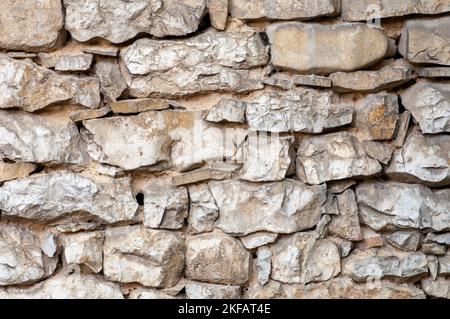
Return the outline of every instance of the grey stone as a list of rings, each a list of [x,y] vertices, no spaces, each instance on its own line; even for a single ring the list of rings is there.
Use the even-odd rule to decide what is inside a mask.
[[[386,235],[386,239],[388,243],[395,247],[405,251],[412,252],[418,250],[421,243],[422,236],[421,236],[420,232],[416,231],[399,231]]]
[[[450,299],[450,279],[438,278],[437,280],[427,279],[421,281],[421,286],[427,295],[432,297],[439,298]]]
[[[263,246],[264,247],[259,247],[256,253],[257,254],[256,263],[257,275],[257,279],[262,286],[263,284],[263,286],[269,281],[271,272],[272,251],[267,247]]]
[[[362,235],[358,215],[359,212],[355,197],[354,190],[349,189],[341,194],[336,195],[336,199],[339,216],[333,216],[329,225],[328,230],[330,234],[338,236],[351,241],[358,241],[362,240]]]
[[[246,119],[245,117],[246,107],[246,103],[235,99],[226,98],[222,98],[206,115],[205,120],[212,122],[228,122],[245,123]]]
[[[65,235],[61,238],[63,249],[65,264],[73,264],[85,266],[91,271],[98,274],[102,269],[103,263],[103,248],[104,236],[103,232],[83,232],[75,234]]]
[[[81,72],[90,70],[93,60],[93,55],[88,53],[82,53],[84,54],[72,55],[64,55],[60,56],[55,66],[55,70],[60,71],[74,71]]]
[[[241,237],[240,238],[240,239],[244,246],[248,249],[252,249],[272,243],[278,238],[278,234],[274,233],[267,232],[261,231],[262,232],[257,232]]]
[[[204,283],[200,282],[192,281],[186,281],[186,294],[187,298],[192,299],[239,299],[241,295],[241,287],[239,286],[221,285]]]
[[[95,64],[93,70],[99,79],[101,87],[101,91],[106,101],[116,101],[122,94],[127,88],[127,83],[124,78],[122,74],[119,66],[117,62],[114,58],[103,58],[101,59],[97,59]]]
[[[188,188],[190,203],[189,215],[188,220],[188,229],[193,233],[211,232],[214,228],[215,222],[219,215],[219,211],[208,187],[207,183],[200,183],[202,184],[190,185]]]

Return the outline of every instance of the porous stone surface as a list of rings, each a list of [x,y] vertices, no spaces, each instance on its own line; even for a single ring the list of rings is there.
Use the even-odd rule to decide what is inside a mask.
[[[450,298],[450,123],[450,0],[4,0],[0,2],[0,299],[249,299],[262,298],[405,299]]]

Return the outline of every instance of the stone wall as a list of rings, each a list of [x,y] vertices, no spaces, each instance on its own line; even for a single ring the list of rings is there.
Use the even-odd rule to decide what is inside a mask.
[[[2,0],[0,10],[0,298],[450,298],[450,134],[450,0],[228,0]]]

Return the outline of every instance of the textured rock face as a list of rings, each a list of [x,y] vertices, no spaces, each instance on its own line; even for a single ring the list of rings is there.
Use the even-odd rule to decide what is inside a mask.
[[[231,16],[240,19],[250,20],[263,18],[267,19],[280,20],[303,19],[309,19],[324,16],[330,16],[339,13],[339,1],[335,0],[321,0],[317,1],[305,0],[276,0],[272,1],[256,0],[229,0],[230,10]]]
[[[450,226],[449,202],[450,194],[449,189],[437,190],[433,191],[422,185],[414,184],[371,182],[365,182],[360,184],[356,188],[356,195],[360,210],[360,214],[361,222],[368,225],[375,230],[379,230],[389,227],[424,229],[431,229],[437,231],[449,230]]]
[[[245,123],[246,117],[245,118],[246,106],[247,105],[245,102],[227,98],[222,98],[219,103],[214,106],[214,108],[209,111],[205,118],[207,121],[214,122],[224,122],[222,121],[241,123]]]
[[[138,206],[131,194],[129,177],[115,179],[109,178],[102,178],[97,181],[85,176],[66,171],[60,171],[47,174],[37,175],[28,178],[6,182],[0,189],[0,208],[4,216],[19,217],[42,222],[57,222],[68,215],[78,213],[86,214],[101,223],[114,223],[122,221],[131,221],[135,216]]]
[[[353,110],[351,106],[347,105],[333,104],[334,94],[330,91],[320,91],[313,89],[303,88],[299,88],[285,93],[271,93],[263,94],[251,102],[247,104],[246,115],[251,130],[258,131],[283,132],[290,132],[288,131],[311,133],[320,133],[326,129],[334,128],[348,124],[352,122]]]
[[[421,253],[403,253],[382,249],[370,249],[372,250],[361,251],[363,250],[354,251],[350,256],[343,260],[342,269],[342,274],[349,276],[356,281],[364,281],[370,279],[381,279],[389,276],[403,278],[413,277],[428,273],[428,266],[425,254]]]
[[[196,31],[205,12],[206,0],[137,0],[133,1],[109,0],[63,0],[66,11],[66,28],[77,41],[85,42],[94,38],[103,38],[115,43],[121,43],[131,39],[140,33],[149,33],[158,37],[171,36],[181,36]]]
[[[128,83],[130,92],[134,97],[161,96],[179,96],[212,91],[235,91],[240,92],[262,88],[261,79],[262,73],[257,71],[248,69],[264,65],[268,58],[267,51],[259,35],[250,32],[236,33],[219,33],[210,31],[186,40],[173,41],[169,40],[156,40],[144,39],[138,40],[121,52],[121,57],[129,75]]]
[[[188,187],[190,203],[189,217],[188,221],[189,229],[194,233],[211,232],[214,228],[215,222],[218,218],[219,212],[214,199],[212,196],[208,186],[205,182],[202,184],[192,185]]]
[[[418,130],[409,135],[403,147],[395,152],[392,160],[385,171],[394,179],[402,181],[411,182],[423,183],[436,186],[448,185],[450,182],[450,164],[449,160],[450,148],[450,137],[447,135],[422,135]]]
[[[381,31],[362,24],[339,24],[330,26],[326,25],[297,23],[292,22],[271,25],[267,30],[271,45],[271,52],[272,62],[275,67],[305,73],[330,73],[338,71],[352,71],[365,68],[384,58],[389,50],[389,42],[387,36]]]
[[[0,182],[2,182],[17,179],[26,177],[37,168],[34,164],[26,163],[12,163],[0,162]]]
[[[405,22],[399,46],[399,52],[412,63],[427,63],[443,65],[450,65],[450,53],[447,45],[450,38],[450,17],[441,17],[443,18],[427,19],[418,19]],[[446,7],[450,6],[448,3]]]
[[[447,0],[429,0],[425,1],[403,0],[364,0],[360,1],[342,0],[342,17],[348,21],[356,21],[369,20],[375,18],[381,18],[396,17],[413,14],[437,14],[450,11],[450,5]]]
[[[76,126],[66,118],[56,115],[45,116],[40,114],[36,115],[20,111],[6,111],[0,110],[0,155],[4,158],[12,160],[18,160],[26,162],[82,164],[85,158],[82,151],[83,147],[82,141]]]
[[[53,104],[68,102],[81,105],[90,108],[98,108],[100,101],[100,85],[97,79],[90,77],[77,77],[59,74],[38,66],[31,62],[15,60],[0,54],[0,109],[6,109],[15,107],[19,107],[30,112],[41,109]]]
[[[114,283],[105,281],[94,275],[72,274],[68,275],[61,271],[59,274],[30,288],[16,288],[12,287],[0,292],[0,298],[3,299],[123,299],[123,296],[118,285]]]
[[[64,248],[64,257],[66,264],[74,264],[88,267],[88,269],[95,273],[102,271],[103,259],[103,248],[104,236],[103,232],[88,232],[86,233],[78,233],[64,236],[62,239],[62,244]]]
[[[262,188],[260,184],[233,180],[231,181],[210,181],[208,186],[219,210],[219,218],[216,223],[216,227],[227,233],[235,235],[244,235],[259,231],[266,231],[278,233],[291,233],[311,228],[319,222],[321,209],[326,199],[325,185],[313,186],[308,186],[293,180],[286,180],[282,182],[266,183]]]
[[[0,223],[0,286],[24,284],[29,284],[42,279],[51,274],[55,270],[56,264],[54,260],[45,254],[45,249],[44,245],[34,233],[22,227],[11,224]]]
[[[299,146],[297,156],[297,175],[299,179],[310,184],[320,184],[327,181],[337,180],[357,176],[369,176],[380,172],[382,168],[379,162],[369,157],[366,153],[361,142],[352,135],[344,132],[303,138]]]
[[[255,134],[250,134],[244,147],[244,163],[240,177],[242,179],[255,182],[270,181],[278,181],[283,180],[291,164],[290,151],[290,146],[292,142],[292,138],[269,137],[264,134],[257,135]]]
[[[104,275],[111,280],[126,283],[136,282],[149,287],[173,287],[179,280],[184,266],[185,258],[185,245],[181,238],[178,234],[166,231],[146,229],[140,226],[128,226],[124,227],[108,228],[105,233],[104,254]]]
[[[419,124],[423,133],[428,134],[450,132],[450,91],[448,82],[441,83],[425,82],[419,82],[402,93],[401,97],[403,105],[411,112],[415,119]]]
[[[44,51],[51,49],[56,45],[64,24],[64,17],[60,0],[27,1],[5,0],[0,3],[0,47],[11,50]]]
[[[298,233],[286,237],[280,238],[276,243],[271,246],[272,256],[272,279],[291,284],[298,283],[307,283],[315,281],[327,281],[340,273],[340,258],[337,246],[332,242],[328,240],[317,240],[313,234],[307,233]]]
[[[340,92],[350,92],[354,91],[365,92],[374,92],[394,88],[416,78],[415,69],[410,65],[398,62],[397,64],[387,65],[378,70],[372,71],[359,71],[346,73],[342,72],[334,73],[330,75],[332,83],[333,89]]]
[[[359,212],[355,197],[355,194],[353,190],[349,189],[342,193],[337,195],[335,199],[336,202],[338,215],[332,217],[331,221],[328,227],[328,231],[332,234],[336,235],[342,238],[353,241],[359,241],[362,239],[362,235],[358,215]]]
[[[186,244],[187,248],[186,255],[186,267],[185,271],[187,278],[203,282],[228,285],[240,285],[244,283],[249,279],[250,263],[250,255],[240,242],[232,237],[219,232],[216,232],[194,236],[187,239]]]
[[[220,285],[204,283],[192,281],[188,281],[185,288],[186,290],[186,294],[189,299],[239,299],[241,294],[241,290],[240,286]]]

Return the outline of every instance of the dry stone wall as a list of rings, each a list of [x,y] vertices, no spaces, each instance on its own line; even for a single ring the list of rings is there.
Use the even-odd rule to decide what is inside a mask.
[[[450,298],[450,25],[450,0],[363,0],[50,0],[30,1],[2,0],[0,10],[0,298]]]

